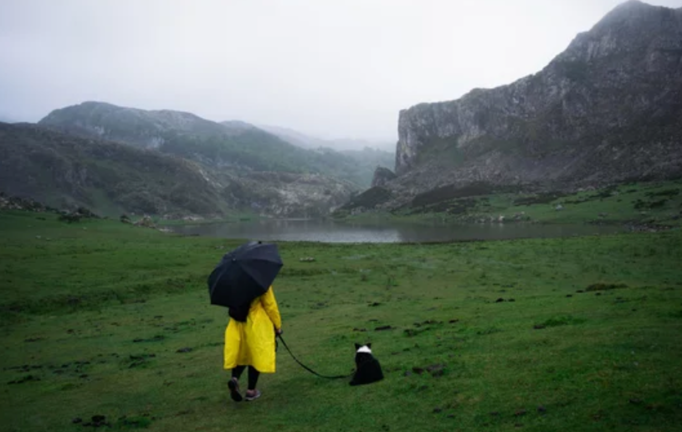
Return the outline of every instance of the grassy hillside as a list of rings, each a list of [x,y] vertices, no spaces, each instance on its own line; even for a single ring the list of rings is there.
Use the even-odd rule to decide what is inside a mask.
[[[495,190],[488,186],[473,186],[461,189],[441,188],[416,196],[409,205],[391,213],[371,212],[357,215],[354,219],[377,219],[390,218],[400,220],[479,223],[498,222],[583,223],[682,226],[682,180],[676,181],[635,182],[573,193],[557,192],[530,193]],[[334,215],[340,218],[347,217],[353,209],[363,207],[368,208],[387,201],[390,193],[384,188],[373,188],[356,197]]]
[[[679,334],[682,329],[682,232],[559,239],[417,245],[335,245],[304,243],[279,243],[285,265],[275,284],[288,344],[302,361],[325,374],[344,374],[353,368],[353,343],[370,341],[387,377],[380,383],[352,388],[344,381],[323,381],[300,368],[280,346],[277,374],[261,376],[262,399],[237,405],[228,399],[227,374],[222,368],[222,340],[227,317],[224,309],[209,305],[205,279],[224,252],[237,245],[237,241],[171,236],[106,220],[69,225],[58,222],[50,215],[0,213],[1,343],[5,350],[0,360],[0,421],[7,430],[38,431],[74,431],[101,415],[114,429],[233,431],[239,430],[268,431],[370,430],[525,431],[677,431],[682,420],[682,393]],[[302,257],[315,257],[315,262],[301,262]]]
[[[174,157],[121,144],[71,136],[30,125],[16,125],[0,124],[0,189],[15,195],[28,196],[56,207],[84,205],[111,216],[117,216],[123,211],[154,214],[193,213],[198,214],[221,214],[225,209],[225,204],[220,198],[215,189],[200,172],[194,163]]]

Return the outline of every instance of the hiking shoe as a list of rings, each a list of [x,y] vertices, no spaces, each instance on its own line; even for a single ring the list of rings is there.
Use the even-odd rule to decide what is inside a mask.
[[[243,400],[242,396],[239,391],[239,384],[237,378],[233,378],[228,381],[228,387],[230,390],[230,394],[233,401],[238,402],[242,401]]]
[[[261,396],[261,392],[259,390],[255,390],[255,393],[251,394],[247,393],[244,399],[247,401],[252,401],[260,397]]]

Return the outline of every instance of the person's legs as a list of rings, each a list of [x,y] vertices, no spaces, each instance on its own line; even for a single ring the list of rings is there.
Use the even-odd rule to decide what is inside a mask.
[[[260,373],[254,366],[250,366],[248,376],[248,388],[245,399],[249,401],[256,399],[262,394],[256,389],[256,386]]]
[[[259,376],[259,371],[254,367],[253,366],[249,366],[248,375],[248,390],[251,391],[255,391],[257,383]]]
[[[242,397],[239,390],[239,379],[246,367],[244,366],[238,366],[232,369],[232,377],[228,383],[228,387],[230,390],[230,394],[233,400],[238,402],[242,400]]]
[[[232,378],[236,378],[237,380],[239,379],[246,368],[246,366],[245,366],[241,365],[243,366],[238,366],[232,369]]]

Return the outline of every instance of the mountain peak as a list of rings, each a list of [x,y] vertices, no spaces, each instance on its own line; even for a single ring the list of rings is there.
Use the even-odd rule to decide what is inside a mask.
[[[682,91],[682,77],[679,66],[682,61],[682,10],[650,5],[639,1],[628,1],[613,9],[588,31],[581,33],[541,71],[510,84],[492,89],[472,91],[458,100],[415,106],[400,113],[396,172],[400,177],[391,184],[410,183],[410,190],[419,192],[446,185],[464,186],[478,180],[497,185],[524,184],[566,187],[614,182],[627,178],[665,178],[679,175],[682,169],[682,150],[679,145],[682,134],[682,106],[679,102]]]

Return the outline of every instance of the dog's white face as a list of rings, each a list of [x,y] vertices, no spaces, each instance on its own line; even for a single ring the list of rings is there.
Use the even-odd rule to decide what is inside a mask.
[[[364,345],[358,348],[357,347],[356,353],[366,353],[370,354],[372,353],[371,349],[368,345]]]

